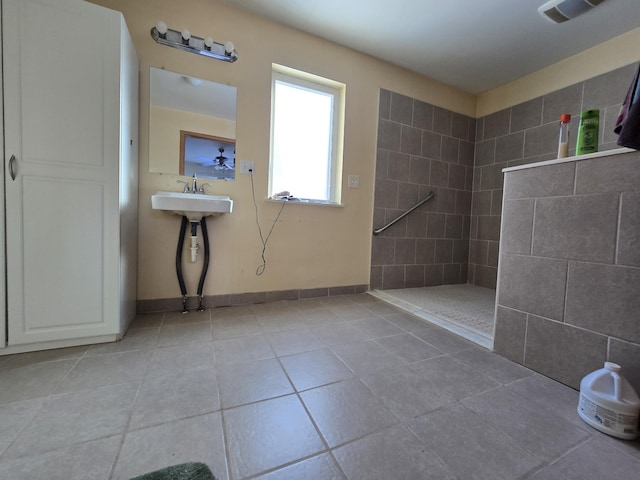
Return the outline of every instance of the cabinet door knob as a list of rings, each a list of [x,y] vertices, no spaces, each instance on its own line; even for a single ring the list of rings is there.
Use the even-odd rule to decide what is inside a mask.
[[[16,159],[15,155],[11,155],[9,162],[9,172],[11,177],[14,182],[16,178]]]

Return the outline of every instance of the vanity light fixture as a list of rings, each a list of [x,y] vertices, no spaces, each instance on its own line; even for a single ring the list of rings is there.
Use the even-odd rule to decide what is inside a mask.
[[[193,35],[186,29],[179,31],[168,28],[164,22],[160,21],[150,31],[152,38],[158,43],[176,48],[193,53],[233,63],[238,59],[238,55],[232,42],[228,41],[223,44],[215,42],[211,37],[202,38]]]

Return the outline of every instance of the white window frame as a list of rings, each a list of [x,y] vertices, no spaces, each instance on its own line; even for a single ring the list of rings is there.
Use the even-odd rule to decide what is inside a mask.
[[[270,141],[269,186],[268,192],[269,198],[280,192],[276,192],[273,185],[274,167],[278,161],[274,154],[275,96],[276,83],[281,82],[312,91],[322,92],[333,96],[333,107],[331,123],[331,129],[330,170],[328,174],[328,199],[297,198],[300,202],[315,204],[327,204],[340,205],[342,193],[342,167],[344,128],[345,95],[346,85],[335,81],[280,65],[273,64],[271,88],[272,92],[271,99],[271,126]],[[294,184],[290,188],[292,195],[296,196]]]

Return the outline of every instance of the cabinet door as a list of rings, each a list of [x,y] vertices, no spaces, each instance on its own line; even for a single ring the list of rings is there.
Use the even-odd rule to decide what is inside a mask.
[[[5,164],[7,259],[8,344],[12,345],[117,333],[118,219],[119,85],[120,14],[79,0],[3,0],[5,133],[5,159],[15,156],[14,165]]]
[[[0,274],[0,350],[6,346],[6,316],[5,275]],[[5,225],[4,209],[0,209],[0,272],[6,272],[5,265],[5,246],[4,223]],[[0,112],[0,151],[4,153],[4,118]],[[3,170],[0,183],[0,198],[4,198],[4,172]],[[0,80],[2,77],[2,48],[0,48]],[[4,105],[3,96],[3,89],[0,87],[0,105]],[[2,26],[0,23],[0,38],[2,38]]]

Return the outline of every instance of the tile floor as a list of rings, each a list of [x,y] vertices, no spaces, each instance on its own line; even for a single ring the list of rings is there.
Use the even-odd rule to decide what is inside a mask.
[[[209,465],[218,479],[439,479],[503,479],[568,480],[637,479],[640,471],[640,442],[621,442],[591,429],[576,416],[577,392],[367,295],[350,296],[216,309],[204,312],[153,314],[138,317],[123,340],[117,343],[0,357],[0,478],[4,480],[41,479],[127,479],[154,469],[186,461],[202,461]]]

